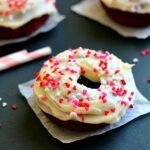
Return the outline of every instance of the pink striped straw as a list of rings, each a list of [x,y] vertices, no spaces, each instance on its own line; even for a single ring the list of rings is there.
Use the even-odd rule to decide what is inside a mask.
[[[36,59],[46,56],[51,54],[51,48],[49,47],[46,47],[39,49],[32,52],[28,52],[27,50],[22,50],[18,52],[13,53],[2,57],[0,57],[0,71],[1,71],[11,68],[15,66],[20,65],[24,63],[29,62]]]

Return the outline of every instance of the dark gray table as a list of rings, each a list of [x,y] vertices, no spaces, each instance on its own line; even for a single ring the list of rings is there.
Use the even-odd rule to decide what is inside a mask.
[[[43,59],[32,62],[0,73],[0,95],[8,104],[8,108],[2,108],[0,105],[0,123],[3,125],[0,129],[0,150],[46,150],[51,149],[55,150],[60,149],[90,149],[113,150],[131,150],[135,149],[140,150],[150,150],[150,115],[146,115],[142,117],[138,118],[124,126],[100,136],[90,138],[70,144],[63,144],[51,137],[42,125],[28,105],[26,101],[20,94],[17,87],[18,84],[34,78],[36,73],[40,68],[42,64],[47,58],[43,58]],[[53,50],[53,54],[56,54],[70,47],[75,48],[80,46],[90,48],[107,50],[115,54],[124,60],[124,61],[131,62],[134,57],[138,57],[141,61],[134,67],[133,72],[137,86],[142,93],[150,100],[150,85],[146,81],[149,76],[150,78],[150,55],[145,57],[140,57],[140,51],[145,48],[150,48],[150,38],[143,40],[122,37],[112,30],[97,23],[77,15],[70,11],[70,6],[80,1],[81,0],[58,0],[59,8],[60,12],[66,15],[66,19],[57,27],[48,33],[42,34],[26,42],[0,47],[0,56],[2,56],[18,50],[26,48],[31,51],[44,46],[50,45]],[[16,103],[19,108],[15,111],[11,110],[11,105]]]

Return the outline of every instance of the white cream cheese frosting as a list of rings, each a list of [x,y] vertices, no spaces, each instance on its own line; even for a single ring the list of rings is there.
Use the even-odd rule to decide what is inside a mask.
[[[150,0],[101,0],[104,4],[111,8],[118,9],[124,11],[132,12],[137,13],[141,13],[143,14],[148,13],[149,15],[150,11]]]
[[[12,29],[16,29],[22,26],[27,23],[33,19],[41,17],[44,15],[52,15],[56,13],[57,11],[55,5],[55,0],[0,0],[0,26],[5,27],[11,28]]]
[[[106,52],[97,52],[93,50],[83,48],[79,48],[74,50],[67,50],[61,53],[45,62],[41,70],[37,75],[34,85],[34,90],[35,100],[39,106],[44,112],[64,121],[71,120],[92,124],[97,124],[104,123],[111,124],[115,123],[120,120],[123,115],[124,115],[128,108],[132,108],[135,94],[135,85],[131,69],[133,65],[127,63],[123,63],[120,59],[113,55]],[[80,76],[81,75],[94,82],[99,82],[100,84],[99,89],[93,89],[77,82],[77,81]]]

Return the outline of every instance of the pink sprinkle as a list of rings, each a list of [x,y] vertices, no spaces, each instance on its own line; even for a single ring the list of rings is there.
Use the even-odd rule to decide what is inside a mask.
[[[73,100],[70,96],[67,100],[69,102],[71,102]]]
[[[73,49],[71,48],[67,49],[72,52]]]
[[[77,100],[73,100],[74,107],[77,107],[79,103]]]
[[[121,101],[121,105],[127,106],[125,105],[127,105],[127,102],[125,101]]]
[[[98,87],[97,91],[101,92],[101,89],[99,88]]]
[[[48,64],[43,64],[44,67],[48,67]]]
[[[85,88],[82,92],[83,95],[86,95],[87,94],[87,90]]]
[[[128,100],[131,101],[133,99],[130,97],[128,97]]]
[[[109,73],[108,69],[107,71],[106,69],[105,74],[108,75]]]

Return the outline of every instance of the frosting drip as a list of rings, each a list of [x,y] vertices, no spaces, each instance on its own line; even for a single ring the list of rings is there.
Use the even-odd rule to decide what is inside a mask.
[[[92,124],[107,123],[109,124],[117,122],[125,113],[127,109],[133,107],[133,103],[135,92],[135,86],[134,81],[131,70],[132,66],[128,63],[124,63],[114,55],[107,52],[97,52],[93,50],[81,48],[77,48],[79,49],[71,50],[71,49],[63,52],[45,62],[41,70],[37,75],[34,85],[34,91],[35,99],[40,108],[45,112],[61,120],[67,121],[68,120],[73,120]],[[92,89],[76,82],[81,75],[94,82],[99,82],[100,84],[99,89]]]
[[[44,15],[52,15],[56,13],[57,11],[55,5],[55,0],[0,0],[0,26],[7,27],[12,29],[16,29],[22,26],[27,23],[33,19],[38,18]]]
[[[145,14],[146,13],[150,13],[150,0],[102,0],[102,2],[106,5],[111,8],[123,10],[121,11],[125,11],[137,13],[141,13]]]

